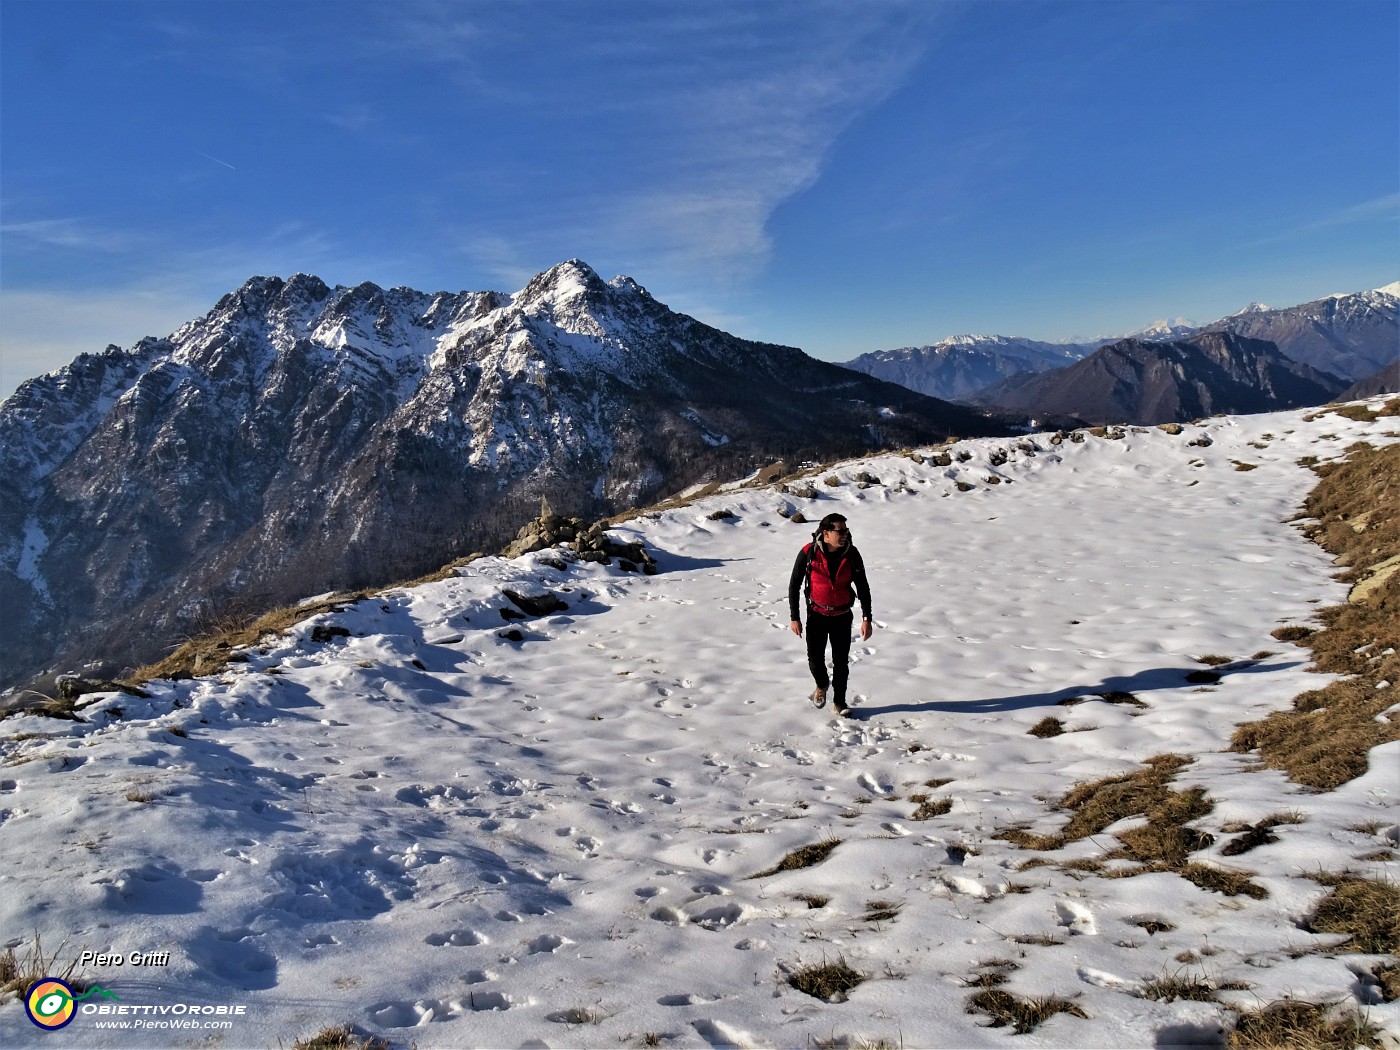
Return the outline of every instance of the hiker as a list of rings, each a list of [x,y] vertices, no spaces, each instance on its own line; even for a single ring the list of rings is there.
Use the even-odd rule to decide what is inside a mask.
[[[868,640],[872,635],[871,596],[862,556],[851,540],[844,515],[832,513],[823,518],[810,543],[799,552],[789,581],[790,630],[799,637],[803,637],[803,626],[798,614],[798,593],[805,583],[807,618],[806,639],[809,668],[817,686],[809,698],[818,709],[825,705],[828,689],[834,687],[834,706],[839,716],[849,714],[846,696],[853,607],[858,596],[862,613],[860,632],[862,640]],[[829,639],[834,670],[829,678],[825,658]]]

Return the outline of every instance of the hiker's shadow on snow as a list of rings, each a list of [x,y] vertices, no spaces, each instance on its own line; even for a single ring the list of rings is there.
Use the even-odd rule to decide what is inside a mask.
[[[1278,671],[1299,666],[1301,661],[1278,663],[1244,661],[1237,664],[1210,669],[1175,667],[1154,668],[1131,675],[1110,677],[1093,686],[1074,686],[1051,691],[970,700],[912,702],[860,708],[857,718],[866,719],[888,714],[942,712],[961,714],[999,713],[1052,706],[1070,706],[1078,702],[1097,701],[1141,707],[1150,706],[1137,695],[1154,691],[1210,686],[1237,675]]]
[[[654,555],[659,573],[684,572],[689,571],[718,569],[737,562],[754,560],[750,558],[719,559],[713,558],[695,558],[654,548]]]

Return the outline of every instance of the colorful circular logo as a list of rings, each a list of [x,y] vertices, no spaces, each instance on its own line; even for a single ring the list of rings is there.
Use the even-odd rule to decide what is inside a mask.
[[[32,985],[25,1000],[25,1009],[30,1020],[39,1027],[48,1030],[57,1030],[69,1024],[75,1016],[74,994],[72,988],[62,980],[45,976]]]

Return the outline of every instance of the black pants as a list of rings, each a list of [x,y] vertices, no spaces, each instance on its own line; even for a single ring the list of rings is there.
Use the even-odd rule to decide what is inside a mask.
[[[849,667],[849,655],[852,637],[853,611],[836,616],[825,616],[809,608],[805,635],[809,668],[817,686],[824,689],[834,686],[834,701],[839,705],[845,704]],[[833,667],[832,675],[829,680],[825,658],[828,641],[831,648]]]

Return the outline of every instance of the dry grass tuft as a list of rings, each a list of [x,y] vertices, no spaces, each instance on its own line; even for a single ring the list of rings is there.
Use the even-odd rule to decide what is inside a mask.
[[[1393,1002],[1400,998],[1400,964],[1383,965],[1374,971],[1373,975],[1380,989],[1382,999],[1386,1002]]]
[[[953,801],[947,798],[935,799],[916,799],[919,805],[911,816],[912,821],[925,821],[949,813],[953,806]]]
[[[879,923],[893,920],[898,917],[903,905],[899,903],[881,899],[867,902],[866,907],[866,913],[862,917],[863,921]]]
[[[1234,872],[1189,861],[1190,855],[1213,844],[1213,835],[1187,825],[1211,813],[1214,805],[1203,787],[1173,790],[1170,783],[1175,774],[1193,760],[1181,755],[1169,754],[1149,758],[1145,769],[1078,785],[1056,804],[1073,813],[1060,834],[1038,835],[1019,828],[999,832],[996,837],[1024,848],[1049,851],[1097,834],[1120,820],[1143,815],[1146,822],[1116,834],[1120,846],[1106,854],[1106,859],[1132,861],[1138,868],[1112,871],[1112,877],[1129,877],[1150,872],[1175,872],[1201,888],[1230,895],[1244,894],[1261,900],[1268,891],[1249,880],[1248,873]],[[1060,867],[1097,873],[1104,872],[1101,860],[1086,858]]]
[[[789,853],[774,867],[748,877],[753,879],[771,876],[782,872],[812,867],[822,862],[841,844],[842,840],[833,837],[800,848]]]
[[[1226,1047],[1230,1050],[1353,1050],[1357,1047],[1381,1048],[1380,1029],[1368,1022],[1357,1012],[1346,1012],[1330,1018],[1328,1007],[1303,1001],[1285,1000],[1270,1004],[1259,1011],[1242,1013],[1227,1038]]]
[[[1064,723],[1059,719],[1052,716],[1046,716],[1026,732],[1030,735],[1040,738],[1050,738],[1061,735],[1065,732]]]
[[[13,947],[7,948],[0,958],[0,1003],[7,1001],[12,994],[24,995],[30,986],[44,977],[55,977],[68,983],[75,988],[83,987],[82,982],[74,981],[72,976],[77,968],[76,956],[66,967],[60,969],[56,966],[58,955],[63,951],[63,945],[51,953],[45,953],[40,935],[36,932],[31,943],[27,945],[22,955],[17,955]]]
[[[866,976],[848,965],[843,958],[834,963],[825,962],[805,967],[790,974],[786,980],[789,985],[807,995],[829,1002],[844,1002],[849,992],[866,980]]]
[[[1171,1002],[1179,1000],[1187,1001],[1212,1002],[1217,1000],[1217,988],[1201,974],[1185,974],[1179,971],[1144,981],[1140,993],[1141,997],[1158,1001]]]
[[[991,1017],[990,1027],[1012,1026],[1016,1034],[1027,1034],[1059,1012],[1087,1020],[1088,1015],[1071,1001],[1059,997],[1024,998],[998,988],[990,988],[975,993],[967,999],[967,1013],[984,1013]]]
[[[299,1040],[293,1044],[292,1050],[390,1050],[390,1044],[380,1038],[358,1032],[348,1023],[324,1029],[310,1038]]]
[[[236,650],[256,645],[264,636],[278,634],[321,613],[342,610],[367,596],[363,591],[330,597],[321,601],[275,609],[254,619],[236,618],[218,625],[208,633],[187,641],[162,661],[136,669],[127,681],[129,685],[139,685],[153,679],[168,678],[187,678],[218,673],[228,666]]]
[[[1266,888],[1250,881],[1249,873],[1235,871],[1205,864],[1192,862],[1177,870],[1181,876],[1201,888],[1228,896],[1246,896],[1258,900],[1266,899],[1269,895]]]
[[[1272,829],[1285,824],[1298,824],[1303,822],[1302,816],[1296,813],[1281,813],[1271,815],[1253,825],[1246,825],[1224,829],[1232,833],[1243,832],[1222,847],[1220,852],[1224,856],[1237,856],[1263,845],[1279,841]]]
[[[1317,933],[1334,933],[1351,935],[1348,949],[1369,954],[1400,954],[1400,887],[1391,882],[1348,874],[1323,874],[1312,877],[1332,889],[1319,905],[1310,920],[1310,929]]]
[[[1298,697],[1292,711],[1274,713],[1262,720],[1239,726],[1232,738],[1232,751],[1258,751],[1265,766],[1285,771],[1291,780],[1320,791],[1330,790],[1367,772],[1370,749],[1400,738],[1400,721],[1381,717],[1394,702],[1378,684],[1400,681],[1400,571],[1395,571],[1395,559],[1400,556],[1400,443],[1377,449],[1363,443],[1350,448],[1346,461],[1315,466],[1321,479],[1305,503],[1304,514],[1315,522],[1307,527],[1307,535],[1348,567],[1344,579],[1355,586],[1347,604],[1321,612],[1322,628],[1286,627],[1274,632],[1275,637],[1305,644],[1313,651],[1315,670],[1346,677]]]

